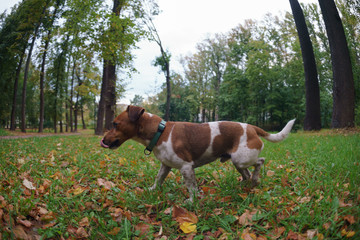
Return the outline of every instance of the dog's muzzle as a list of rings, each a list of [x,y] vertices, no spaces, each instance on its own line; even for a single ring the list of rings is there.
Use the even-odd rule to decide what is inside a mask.
[[[110,147],[103,142],[104,139],[103,138],[100,142],[100,145],[105,148],[109,148]]]

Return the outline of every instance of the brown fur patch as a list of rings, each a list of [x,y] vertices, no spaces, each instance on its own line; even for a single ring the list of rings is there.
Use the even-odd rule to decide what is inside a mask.
[[[240,137],[243,135],[244,131],[241,125],[237,123],[231,122],[219,122],[219,129],[221,134],[215,137],[213,143],[213,152],[214,156],[219,157],[224,154],[228,154],[232,153],[236,151],[240,142]]]
[[[261,139],[259,138],[257,129],[255,129],[255,126],[248,124],[246,131],[247,137],[247,144],[248,148],[252,149],[256,149],[261,150],[263,143]],[[263,131],[264,133],[269,134],[263,130],[259,128],[257,128]]]
[[[208,124],[197,124],[195,123],[177,122],[173,128],[172,139],[171,139],[174,151],[179,157],[185,161],[191,162],[200,158],[206,150],[210,144],[210,128]]]

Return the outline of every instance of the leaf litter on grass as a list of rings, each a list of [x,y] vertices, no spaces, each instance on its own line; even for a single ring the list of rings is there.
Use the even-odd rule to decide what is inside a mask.
[[[153,157],[145,157],[142,153],[143,147],[134,142],[127,143],[118,150],[111,152],[98,147],[99,136],[84,136],[51,137],[39,139],[27,139],[5,140],[0,142],[2,157],[0,166],[0,233],[2,238],[36,239],[40,237],[47,238],[70,238],[109,239],[116,238],[193,239],[199,236],[210,239],[300,239],[359,238],[359,223],[360,209],[359,177],[360,135],[354,134],[346,137],[339,135],[317,135],[301,133],[291,135],[289,139],[278,145],[268,143],[262,155],[267,159],[262,173],[261,184],[253,189],[239,182],[239,175],[230,163],[216,162],[196,170],[199,188],[203,190],[193,204],[183,202],[188,196],[179,171],[172,171],[162,187],[152,192],[145,190],[151,185],[160,165]]]

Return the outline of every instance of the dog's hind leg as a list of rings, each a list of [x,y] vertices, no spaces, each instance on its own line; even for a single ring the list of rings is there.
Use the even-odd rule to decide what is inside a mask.
[[[242,177],[242,181],[244,182],[250,180],[251,176],[251,175],[250,171],[246,168],[240,168],[238,167],[234,164],[236,168],[241,175]]]
[[[154,185],[151,188],[150,186],[150,190],[154,190],[157,186],[161,186],[164,180],[167,176],[169,173],[171,169],[171,167],[169,167],[163,164],[161,164],[161,166],[157,175]]]
[[[259,158],[256,164],[254,165],[255,169],[252,176],[252,186],[255,186],[259,184],[259,178],[261,166],[264,164],[265,160],[265,158]]]
[[[180,170],[180,171],[183,176],[185,183],[186,187],[188,188],[189,194],[190,196],[188,200],[191,202],[193,202],[193,197],[196,195],[197,191],[197,186],[196,182],[195,173],[193,168],[192,165],[188,164],[184,165]]]

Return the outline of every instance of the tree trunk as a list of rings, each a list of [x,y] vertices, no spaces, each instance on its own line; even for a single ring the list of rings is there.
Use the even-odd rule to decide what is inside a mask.
[[[57,1],[57,4],[54,10],[53,15],[51,22],[51,26],[49,28],[45,42],[44,51],[42,59],[41,69],[40,76],[40,105],[39,128],[38,132],[40,133],[43,132],[44,114],[44,85],[45,69],[45,65],[48,48],[51,36],[52,29],[51,28],[56,17],[56,15],[59,5],[59,3],[61,2]]]
[[[97,116],[97,120],[95,132],[96,135],[103,135],[104,131],[104,124],[105,104],[105,98],[107,86],[107,78],[108,80],[107,73],[107,65],[106,60],[104,60],[103,67],[103,71],[102,82],[100,98],[98,108]]]
[[[87,130],[86,125],[84,118],[84,113],[83,106],[81,106],[81,116],[83,128],[85,130],[86,128]]]
[[[306,110],[304,122],[304,130],[320,130],[321,128],[320,94],[317,69],[315,58],[312,45],[309,34],[306,24],[303,12],[299,3],[298,0],[290,0],[290,3],[292,10],[299,38],[302,54],[305,76],[306,107]]]
[[[333,73],[333,105],[332,124],[332,128],[338,128],[353,127],[355,118],[355,95],[353,74],[349,51],[342,23],[334,1],[332,0],[319,0],[321,10],[324,20],[329,41]]]
[[[113,126],[112,122],[115,117],[116,101],[116,65],[112,63],[108,62],[108,64],[106,68],[107,70],[107,78],[108,76],[107,85],[107,89],[105,99],[105,129],[110,130]]]
[[[40,117],[39,128],[38,132],[41,133],[43,132],[44,114],[44,86],[45,68],[45,64],[47,52],[49,44],[51,31],[49,30],[48,32],[47,39],[45,42],[45,46],[43,55],[42,60],[40,76]]]
[[[28,75],[29,68],[31,60],[31,57],[33,49],[38,32],[39,29],[46,9],[48,1],[43,8],[43,10],[40,18],[35,28],[34,34],[32,40],[28,54],[27,60],[25,66],[24,76],[23,87],[22,98],[21,117],[21,131],[25,133],[26,131],[26,91]]]
[[[73,99],[74,85],[75,71],[76,65],[76,61],[77,60],[73,59],[74,62],[72,72],[71,84],[70,97],[70,123],[69,121],[70,125],[70,130],[71,132],[75,131],[73,129],[73,120],[74,106]]]
[[[170,119],[170,112],[171,94],[171,90],[170,73],[170,68],[169,64],[170,64],[168,59],[165,54],[166,54],[161,45],[161,50],[164,61],[165,59],[166,73],[166,82],[167,90],[166,107],[166,111],[164,119],[165,121],[169,121]]]
[[[13,96],[12,108],[11,117],[10,129],[11,131],[15,131],[16,127],[15,119],[16,113],[17,98],[18,82],[20,74],[23,61],[26,49],[26,47],[24,47],[24,49],[21,55],[20,60],[16,73],[14,85]]]
[[[115,56],[110,59],[104,60],[104,68],[106,71],[106,75],[107,77],[106,82],[105,101],[105,128],[107,129],[111,129],[113,125],[112,126],[112,122],[115,116],[116,102],[116,58]],[[125,5],[126,1],[122,0],[114,0],[114,4],[113,7],[112,12],[117,18],[118,16],[119,18],[122,7]],[[111,31],[116,31],[118,30],[114,29],[111,25],[110,30]]]

